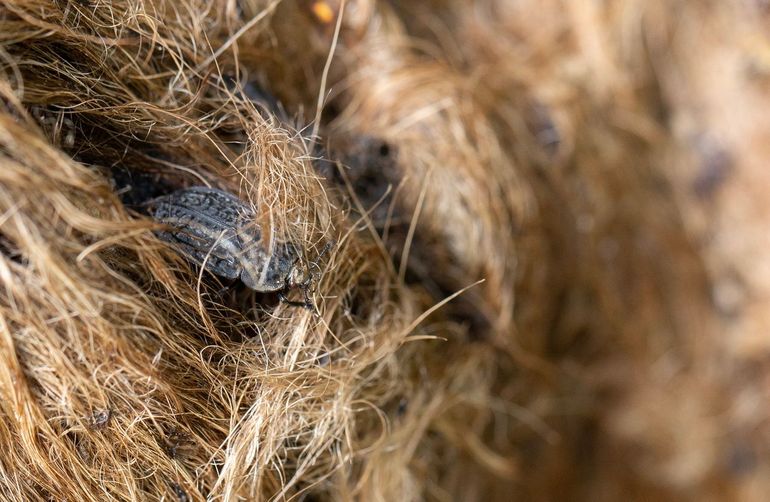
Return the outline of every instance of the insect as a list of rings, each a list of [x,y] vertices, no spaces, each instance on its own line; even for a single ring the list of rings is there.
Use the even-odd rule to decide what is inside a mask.
[[[157,232],[159,238],[172,244],[190,260],[214,274],[227,279],[239,279],[250,289],[264,293],[277,292],[281,300],[291,305],[312,309],[313,305],[309,297],[309,290],[314,276],[307,267],[301,265],[296,247],[290,243],[274,243],[271,248],[266,247],[260,228],[253,224],[255,215],[251,207],[233,195],[218,189],[197,186],[181,189],[148,202],[154,220],[169,225],[170,229]],[[301,288],[304,294],[304,301],[291,301],[285,295],[294,288]],[[329,246],[328,244],[321,256],[325,253]]]

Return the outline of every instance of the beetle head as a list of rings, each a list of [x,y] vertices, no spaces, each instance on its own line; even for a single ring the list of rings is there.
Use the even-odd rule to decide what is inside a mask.
[[[288,289],[299,288],[307,289],[310,285],[313,279],[313,276],[307,267],[300,262],[296,262],[293,267],[287,279],[287,285]]]
[[[306,266],[297,259],[293,263],[292,268],[286,279],[286,290],[297,288],[302,290],[304,295],[304,301],[300,302],[292,301],[288,300],[282,293],[282,300],[291,305],[304,307],[313,310],[313,304],[310,296],[311,288],[318,279],[318,276],[321,270],[317,262],[333,247],[333,242],[329,242],[324,248],[315,261]],[[317,269],[316,273],[313,269]]]

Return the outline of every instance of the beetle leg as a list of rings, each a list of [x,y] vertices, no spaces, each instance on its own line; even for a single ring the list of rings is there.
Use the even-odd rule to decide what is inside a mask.
[[[280,301],[294,307],[302,307],[309,310],[313,310],[314,306],[312,302],[306,294],[304,301],[298,301],[290,300],[283,292],[279,292],[279,297]]]
[[[309,308],[310,310],[314,310],[314,305],[310,297],[309,296],[309,289],[312,283],[309,280],[307,285],[303,287],[304,301],[306,308]]]
[[[227,284],[229,285],[224,285],[222,288],[218,290],[216,294],[217,296],[221,296],[228,292],[229,292],[233,285],[234,284]]]

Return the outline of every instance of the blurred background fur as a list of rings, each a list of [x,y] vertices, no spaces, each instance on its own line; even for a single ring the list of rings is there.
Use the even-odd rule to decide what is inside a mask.
[[[770,308],[769,147],[770,5],[762,0],[477,0],[346,0],[1,0],[0,13],[0,493],[4,500],[761,500],[770,489],[769,393]],[[298,243],[308,264],[332,241],[313,291],[315,311],[296,308],[201,271],[156,237],[144,203],[179,188],[199,185],[221,188],[249,202],[269,239]]]

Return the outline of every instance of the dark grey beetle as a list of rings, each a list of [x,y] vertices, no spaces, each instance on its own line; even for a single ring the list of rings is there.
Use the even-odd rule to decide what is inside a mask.
[[[172,244],[192,261],[218,276],[229,279],[240,279],[246,286],[258,292],[278,292],[282,300],[292,305],[313,308],[308,293],[313,276],[308,269],[300,264],[298,250],[291,244],[274,244],[272,249],[266,248],[260,230],[254,223],[255,215],[251,207],[236,197],[221,190],[205,187],[191,187],[178,190],[168,195],[156,198],[147,203],[154,219],[169,226],[169,230],[158,231],[157,235],[163,240]],[[293,288],[302,288],[305,298],[303,302],[290,301],[284,295]]]

